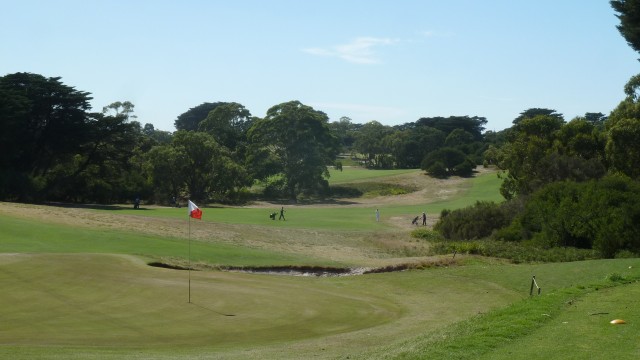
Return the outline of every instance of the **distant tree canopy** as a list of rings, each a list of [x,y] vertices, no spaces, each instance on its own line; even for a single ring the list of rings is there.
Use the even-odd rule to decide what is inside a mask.
[[[383,125],[376,121],[366,123],[353,132],[355,140],[351,150],[363,155],[365,165],[370,168],[424,168],[430,176],[445,177],[455,175],[470,174],[477,164],[483,163],[483,154],[487,147],[483,132],[487,120],[483,117],[455,116],[445,117],[421,118],[415,122],[407,123],[392,127]],[[452,153],[461,154],[462,161],[452,165]],[[442,151],[446,146],[449,151]]]
[[[199,105],[178,116],[174,123],[176,130],[180,130],[197,131],[199,128],[201,122],[207,118],[210,112],[220,105],[224,104],[223,102],[219,102],[211,103],[206,102]]]
[[[463,116],[451,116],[446,118],[442,117],[422,118],[416,121],[416,126],[422,126],[431,127],[442,131],[447,135],[456,130],[462,130],[472,135],[473,139],[478,141],[482,139],[482,134],[484,130],[484,126],[487,122],[486,118],[474,116],[475,117]]]

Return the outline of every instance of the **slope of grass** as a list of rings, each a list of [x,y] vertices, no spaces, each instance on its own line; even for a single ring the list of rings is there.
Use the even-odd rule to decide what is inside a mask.
[[[595,289],[580,285],[604,280],[612,269],[629,269],[619,274],[626,279],[640,278],[638,259],[599,261],[544,265],[499,265],[479,264],[463,267],[336,278],[307,278],[211,272],[192,272],[192,304],[187,303],[187,272],[152,268],[128,256],[78,254],[38,255],[0,255],[0,280],[4,286],[0,301],[3,311],[0,319],[6,326],[0,330],[0,357],[16,359],[39,358],[160,359],[209,357],[230,359],[267,358],[289,359],[310,358],[475,358],[490,355],[508,342],[518,341],[560,319],[569,300],[574,302]],[[528,295],[528,275],[537,271],[544,287],[542,296],[520,301]],[[620,313],[633,323],[634,312]],[[592,353],[603,354],[603,348],[591,348]],[[622,348],[631,349],[636,343],[626,343]],[[566,280],[559,272],[569,273]]]
[[[0,354],[10,355],[2,358],[20,358],[23,349],[34,347],[39,351],[26,350],[27,354],[45,357],[61,348],[64,353],[84,347],[84,352],[94,352],[93,347],[120,348],[133,355],[144,349],[166,353],[179,352],[184,347],[194,346],[220,349],[262,345],[275,342],[292,341],[353,331],[386,323],[399,316],[401,308],[372,292],[342,287],[318,279],[248,275],[239,273],[191,272],[191,303],[188,302],[188,272],[150,267],[132,257],[119,255],[73,254],[49,254],[37,255],[0,255],[0,281],[3,285],[0,301],[2,325],[0,329]]]
[[[188,239],[168,238],[159,237],[133,231],[129,232],[68,226],[59,224],[42,223],[36,221],[0,216],[0,226],[3,230],[0,234],[0,253],[111,253],[139,255],[154,259],[165,257],[174,257],[187,258],[189,253],[189,244]],[[297,265],[304,264],[316,265],[327,264],[305,256],[287,254],[266,250],[235,246],[212,242],[204,242],[191,240],[191,259],[195,262],[199,261],[215,264],[238,266]]]
[[[341,171],[330,168],[330,176],[328,180],[330,185],[335,185],[366,181],[370,181],[376,179],[380,180],[389,177],[406,174],[419,173],[423,170],[415,169],[380,170],[373,170],[360,167],[346,167]]]
[[[362,354],[356,358],[403,359],[421,359],[442,358],[465,359],[509,359],[514,358],[559,359],[610,358],[636,359],[639,348],[633,325],[640,317],[640,309],[630,301],[639,290],[640,259],[580,262],[531,266],[497,266],[486,278],[492,278],[508,287],[519,287],[524,293],[524,279],[518,284],[513,281],[513,276],[526,270],[544,273],[548,285],[540,296],[534,296],[506,307],[477,315],[441,331],[431,332],[427,331],[412,339],[380,349]],[[630,319],[631,329],[612,329],[608,322],[610,316]],[[611,282],[611,269],[624,269],[615,275],[623,281]],[[468,275],[477,280],[472,274],[479,274],[477,266],[472,268]],[[609,335],[608,340],[596,341],[598,334]],[[555,271],[565,270],[570,273],[566,278]],[[466,273],[469,269],[453,269],[451,276],[460,270]],[[611,288],[625,282],[631,284],[617,288]],[[583,348],[577,352],[575,346]],[[552,278],[545,275],[556,274]],[[567,287],[570,282],[575,285]]]
[[[640,322],[640,282],[635,282],[626,285],[589,292],[583,296],[565,301],[562,306],[563,311],[539,328],[497,348],[484,358],[489,359],[548,359],[552,358],[575,359],[603,358],[618,359],[640,359],[640,342],[638,338]],[[609,322],[614,319],[622,319],[627,322],[623,325],[614,325]]]

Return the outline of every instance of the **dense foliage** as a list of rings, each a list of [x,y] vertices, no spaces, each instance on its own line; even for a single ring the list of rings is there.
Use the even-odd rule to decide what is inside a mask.
[[[142,190],[144,180],[135,176],[136,150],[146,145],[141,139],[140,123],[128,121],[128,111],[118,112],[119,106],[107,107],[103,113],[89,113],[89,93],[78,91],[60,82],[60,78],[46,78],[40,75],[25,73],[18,73],[0,77],[0,118],[2,122],[0,143],[0,199],[25,201],[34,200],[97,201],[109,202],[125,196],[134,197],[133,192]],[[131,185],[138,182],[138,189]],[[115,114],[108,113],[115,108]]]
[[[558,182],[547,186],[532,196],[521,216],[520,222],[525,236],[536,239],[547,247],[557,246],[596,249],[605,257],[614,257],[618,251],[625,249],[640,254],[640,184],[624,176],[615,175],[583,183],[569,182]]]
[[[560,114],[548,109],[531,109],[522,113],[506,131],[505,141],[487,149],[484,160],[496,164],[502,171],[503,183],[500,191],[508,201],[500,205],[479,203],[472,207],[451,211],[444,211],[440,220],[435,227],[447,240],[466,240],[492,238],[497,240],[526,242],[539,248],[570,247],[596,250],[601,257],[613,257],[624,251],[640,253],[637,210],[640,191],[637,155],[640,151],[640,138],[635,126],[640,123],[635,100],[629,96],[608,118],[598,113],[588,113],[567,123]]]
[[[139,198],[149,202],[167,203],[186,197],[201,201],[242,201],[246,196],[248,187],[259,181],[266,197],[296,199],[299,194],[331,196],[327,181],[329,165],[342,166],[336,159],[340,151],[369,169],[422,168],[430,175],[438,177],[471,176],[476,165],[483,163],[483,153],[490,144],[497,144],[494,133],[485,139],[483,133],[486,118],[459,116],[426,118],[392,127],[374,121],[364,124],[354,124],[347,116],[331,124],[326,114],[295,101],[274,105],[263,118],[255,117],[241,103],[205,102],[186,111],[175,119],[176,133],[155,130],[152,124],[141,125],[134,114],[134,105],[127,101],[110,103],[100,112],[91,112],[89,93],[76,90],[62,83],[59,78],[46,78],[37,74],[17,73],[0,77],[0,118],[3,130],[0,134],[0,199],[23,201],[127,202]]]
[[[270,159],[266,161],[252,161],[253,167],[257,178],[264,180],[271,176],[279,174],[283,175],[283,187],[290,199],[296,199],[297,194],[303,192],[313,192],[317,190],[328,190],[328,184],[324,178],[328,176],[327,165],[333,162],[338,153],[338,140],[330,131],[328,125],[328,117],[322,112],[316,110],[297,101],[293,101],[278,105],[269,109],[264,119],[258,119],[249,131],[250,152],[255,159]]]
[[[448,240],[495,239],[465,243],[466,252],[498,255],[494,245],[499,244],[498,248],[528,248],[527,253],[552,252],[559,248],[583,249],[607,258],[631,254],[640,255],[640,117],[640,105],[638,93],[640,86],[640,75],[636,75],[623,87],[627,96],[608,117],[600,113],[588,113],[567,123],[562,115],[551,109],[538,108],[528,109],[515,119],[512,127],[504,131],[504,137],[487,147],[484,163],[497,165],[502,171],[503,183],[500,191],[508,201],[500,205],[479,203],[472,207],[451,211],[445,210],[435,228]],[[640,52],[640,1],[634,0],[610,1],[621,22],[618,28],[633,49]],[[460,250],[461,244],[451,243],[440,248]],[[514,260],[523,256],[507,255]],[[513,207],[514,203],[522,205]]]
[[[509,225],[517,212],[514,210],[516,202],[514,201],[508,203],[498,204],[491,202],[478,202],[472,206],[451,211],[446,210],[442,211],[440,219],[433,228],[438,231],[447,239],[453,240],[476,239],[480,239],[488,237],[494,231]]]

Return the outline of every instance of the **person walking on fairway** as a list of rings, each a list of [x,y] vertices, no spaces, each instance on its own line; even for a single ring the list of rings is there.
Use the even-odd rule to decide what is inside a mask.
[[[286,221],[284,214],[284,207],[281,207],[279,218],[279,220],[283,220]]]
[[[426,226],[426,219],[427,217],[425,212],[423,212],[422,215],[422,225],[425,226]]]
[[[375,215],[376,217],[376,222],[379,222],[380,220],[380,216],[379,209],[376,209]]]

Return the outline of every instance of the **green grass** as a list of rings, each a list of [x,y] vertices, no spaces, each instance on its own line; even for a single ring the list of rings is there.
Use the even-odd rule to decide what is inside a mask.
[[[0,280],[3,284],[0,338],[0,357],[19,359],[57,358],[80,359],[91,357],[105,359],[191,358],[204,355],[233,359],[256,358],[382,358],[491,358],[494,351],[500,354],[506,341],[522,341],[523,359],[526,354],[527,342],[545,336],[546,326],[562,321],[568,300],[578,305],[584,296],[596,290],[579,284],[608,282],[607,275],[614,271],[625,279],[640,278],[640,260],[632,259],[541,265],[499,265],[483,263],[461,267],[338,278],[309,278],[192,271],[192,304],[187,303],[187,275],[185,271],[151,268],[133,257],[120,255],[70,254],[0,255]],[[542,296],[526,299],[531,273],[536,273],[543,290]],[[618,313],[633,323],[637,309]],[[629,338],[619,345],[628,350],[638,345]],[[607,305],[609,309],[629,305],[620,294],[618,304]],[[602,355],[602,347],[595,346],[590,352]],[[568,349],[552,358],[567,358]],[[527,338],[541,331],[540,337]]]
[[[358,182],[369,181],[376,179],[381,180],[385,178],[406,174],[417,173],[422,172],[422,170],[416,169],[381,170],[373,170],[360,167],[346,167],[341,171],[331,168],[330,169],[330,176],[328,180],[330,185],[335,185]]]
[[[589,292],[580,298],[567,300],[561,305],[562,311],[555,317],[549,320],[542,326],[531,332],[517,338],[491,352],[485,359],[546,359],[562,357],[564,359],[585,359],[597,357],[616,359],[640,359],[640,343],[638,339],[640,315],[640,308],[634,299],[640,299],[640,283],[634,283],[612,288],[607,288]],[[613,325],[609,322],[614,319],[623,319],[628,322],[623,325]]]
[[[471,205],[478,201],[503,201],[499,193],[500,181],[494,173],[488,173],[471,178],[463,185],[465,189],[461,196],[450,200],[416,205],[391,204],[383,206],[375,205],[368,207],[352,207],[336,206],[314,207],[285,205],[285,216],[287,221],[273,221],[269,219],[269,213],[279,211],[280,205],[274,205],[272,209],[241,207],[211,207],[201,206],[204,212],[203,221],[208,221],[233,224],[253,224],[263,226],[281,228],[328,229],[335,230],[363,230],[368,231],[390,228],[385,222],[385,217],[396,216],[410,217],[425,211],[430,214],[439,214],[444,209],[453,209]],[[96,211],[105,211],[125,215],[137,215],[157,217],[187,218],[187,208],[145,208],[141,210],[135,210],[129,207],[109,207],[96,209]],[[383,222],[375,223],[375,208],[380,208],[381,215]],[[392,173],[396,170],[379,170],[384,173]],[[418,170],[397,170],[399,172],[414,172]],[[376,172],[376,170],[358,170],[369,172]]]
[[[436,270],[455,281],[465,282],[471,280],[480,283],[483,279],[487,281],[484,285],[488,293],[493,291],[495,283],[528,295],[531,275],[535,273],[543,288],[542,294],[518,301],[508,306],[485,313],[481,313],[441,331],[426,331],[412,339],[364,354],[358,358],[422,359],[441,358],[464,359],[493,359],[528,358],[544,359],[553,358],[569,359],[606,358],[612,353],[623,359],[636,359],[639,348],[633,320],[640,319],[640,309],[630,301],[640,290],[640,278],[640,259],[604,260],[542,265],[478,265],[448,270]],[[630,319],[630,329],[612,329],[609,321],[614,318]],[[611,270],[618,270],[619,283],[610,281]],[[598,334],[603,334],[610,337],[598,342]],[[624,282],[631,283],[618,288],[613,287]],[[618,345],[614,351],[609,351],[614,343]],[[582,351],[576,351],[576,347],[581,347]]]
[[[639,296],[640,258],[545,264],[504,264],[484,258],[464,257],[464,265],[361,276],[321,278],[259,275],[213,271],[181,271],[146,266],[148,259],[187,256],[186,209],[154,208],[139,211],[122,207],[86,209],[92,216],[150,217],[184,219],[185,237],[175,238],[149,235],[139,232],[48,223],[0,214],[0,358],[15,359],[295,359],[308,358],[395,359],[454,358],[458,359],[555,358],[638,358],[637,323],[640,316],[636,300]],[[268,209],[248,208],[204,207],[204,221],[191,221],[193,228],[206,223],[247,226],[234,246],[212,239],[191,241],[193,261],[239,266],[327,264],[327,260],[309,257],[292,249],[244,246],[242,241],[257,229],[273,240],[283,232],[321,238],[335,233],[361,237],[363,241],[346,239],[350,246],[364,246],[382,239],[392,243],[402,232],[387,222],[393,216],[404,217],[427,210],[430,214],[474,203],[479,200],[500,200],[497,190],[500,181],[492,173],[468,180],[461,197],[445,202],[411,205],[395,204],[381,207],[382,223],[375,223],[374,207],[286,206],[287,222],[268,220]],[[529,298],[529,285],[534,274],[542,288],[542,295]],[[295,242],[291,246],[341,246],[330,242]],[[614,327],[607,322],[614,318],[623,318],[630,323]],[[187,302],[190,277],[192,302]],[[393,256],[380,249],[376,256]]]
[[[166,257],[178,257],[186,259],[189,253],[188,238],[166,238],[140,233],[66,226],[57,224],[40,223],[36,221],[6,217],[0,217],[0,226],[3,230],[0,234],[0,253],[102,253],[133,254],[155,259]],[[192,240],[191,245],[191,261],[234,266],[298,265],[303,264],[320,265],[319,261],[307,257],[281,253],[265,250]],[[187,224],[185,220],[185,233]]]
[[[149,267],[135,258],[119,255],[73,254],[18,255],[0,255],[0,282],[4,285],[0,301],[2,325],[0,329],[0,353],[12,358],[49,357],[52,353],[83,359],[87,353],[101,353],[100,348],[121,349],[122,353],[134,355],[143,349],[166,354],[178,354],[186,347],[201,347],[218,350],[239,347],[264,345],[285,340],[293,341],[348,332],[383,324],[399,316],[400,307],[374,293],[358,289],[339,287],[321,279],[248,275],[239,273],[191,272],[191,303],[188,302],[188,272]]]

